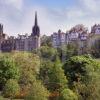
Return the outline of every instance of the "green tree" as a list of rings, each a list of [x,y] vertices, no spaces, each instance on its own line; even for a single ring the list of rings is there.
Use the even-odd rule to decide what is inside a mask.
[[[47,46],[42,46],[40,49],[41,57],[45,59],[55,60],[55,58],[57,54],[57,50],[55,48],[51,47],[50,47],[46,45]]]
[[[15,97],[17,96],[15,95],[18,95],[20,91],[20,89],[19,85],[17,81],[13,79],[10,79],[10,81],[9,79],[5,85],[3,92],[4,96],[7,97],[11,98],[11,100]]]
[[[40,60],[39,56],[36,55],[36,54],[25,52],[13,52],[15,53],[11,53],[11,57],[15,60],[15,64],[16,63],[19,68],[20,66],[20,70],[23,72],[26,70],[33,71],[31,72],[35,74],[39,73],[40,67]]]
[[[51,71],[52,66],[53,68],[54,63],[52,61],[48,60],[41,60],[41,66],[39,74],[40,81],[41,79],[45,86],[46,85],[49,83],[49,74]],[[48,85],[47,87],[49,87]]]
[[[49,82],[53,85],[53,88],[58,88],[58,89],[67,87],[67,80],[65,75],[64,74],[64,70],[62,68],[62,64],[59,59],[60,58],[56,58],[56,62],[55,60],[53,67],[51,69],[50,73],[48,74],[49,78]]]
[[[57,47],[58,54],[61,60],[64,61],[67,59],[68,59],[73,56],[78,55],[78,49],[77,45],[73,44],[75,43],[69,43],[71,44],[64,45],[58,48]]]
[[[78,100],[78,98],[76,94],[71,90],[69,89],[63,89],[60,94],[59,100]]]
[[[25,96],[29,91],[31,87],[35,77],[37,76],[38,73],[39,75],[40,67],[40,61],[39,57],[35,54],[24,52],[15,52],[11,55],[14,60],[15,58],[15,61],[17,65],[20,69],[20,72],[19,83],[21,87],[21,93]]]
[[[100,58],[100,40],[96,40],[94,44],[92,46],[90,51],[92,51],[90,53],[96,58]]]
[[[49,94],[49,93],[45,87],[44,87],[40,81],[34,81],[30,91],[28,95],[26,96],[25,100],[48,100]]]
[[[51,36],[42,35],[44,36],[41,37],[41,46],[47,46],[52,47],[52,43]]]
[[[67,60],[65,65],[64,66],[65,73],[68,78],[69,82],[70,89],[71,88],[75,89],[75,90],[79,96],[79,98],[82,98],[82,100],[94,100],[95,96],[97,98],[99,98],[99,99],[96,100],[99,100],[100,99],[99,93],[100,95],[100,87],[99,89],[100,79],[99,81],[100,77],[100,73],[99,75],[100,67],[100,63],[98,62],[94,59],[93,59],[89,56],[74,56],[76,57],[72,57],[68,60]]]
[[[67,86],[67,80],[65,75],[64,74],[64,70],[62,68],[62,64],[59,58],[57,56],[56,59],[54,62],[48,61],[43,61],[40,72],[41,81],[42,80],[44,84],[51,93],[50,98],[50,100],[58,100],[59,98],[59,94],[61,91],[62,90],[65,88],[69,88]]]
[[[5,85],[5,83],[8,81],[6,80],[13,79],[17,79],[18,81],[20,74],[19,69],[16,65],[14,60],[13,59],[9,57],[9,58],[5,56],[6,57],[1,57],[0,60],[0,82],[1,86],[0,84],[1,88]]]

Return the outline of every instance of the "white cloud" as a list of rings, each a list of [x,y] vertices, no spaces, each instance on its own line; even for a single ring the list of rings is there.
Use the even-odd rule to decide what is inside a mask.
[[[84,7],[84,9],[86,9],[93,12],[98,12],[100,9],[100,1],[98,0],[79,0]]]
[[[34,13],[36,9],[38,13],[38,22],[41,30],[41,34],[51,34],[59,29],[59,28],[65,31],[70,29],[73,26],[77,24],[83,24],[89,27],[94,24],[96,23],[100,23],[100,20],[99,15],[100,17],[99,10],[100,10],[99,5],[100,4],[99,0],[78,0],[82,2],[80,2],[80,5],[76,6],[70,6],[72,7],[68,8],[69,7],[56,9],[54,8],[49,8],[45,7],[38,5],[40,6],[24,6],[24,0],[0,0],[0,23],[1,21],[4,25],[4,29],[7,34],[14,35],[27,33],[31,33],[32,29],[32,27],[34,24]],[[6,5],[6,9],[5,7]]]
[[[5,4],[9,6],[14,7],[19,10],[21,10],[23,5],[23,0],[1,0],[0,2],[3,4]]]
[[[61,21],[59,21],[60,18],[61,20],[60,16],[58,16],[57,15],[58,12],[56,11],[56,14],[52,14],[55,12],[55,10],[48,9],[44,7],[39,6],[36,6],[28,8],[25,12],[26,12],[24,15],[21,25],[21,29],[23,29],[23,32],[27,32],[31,33],[32,32],[32,28],[34,24],[35,11],[39,12],[38,13],[38,23],[40,27],[41,31],[41,34],[48,34],[46,35],[51,34],[53,33],[53,32],[58,30],[61,26],[61,24],[62,26]],[[58,18],[56,17],[60,17],[59,18],[58,20]],[[59,14],[61,14],[60,12]]]
[[[73,8],[71,9],[67,9],[67,17],[71,19],[72,18],[74,17],[74,19],[77,18],[75,19],[80,18],[87,15],[87,12],[85,12],[81,9],[77,8]]]

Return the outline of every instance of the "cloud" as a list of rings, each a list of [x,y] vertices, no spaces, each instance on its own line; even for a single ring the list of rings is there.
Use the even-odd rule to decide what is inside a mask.
[[[1,0],[0,2],[5,5],[8,6],[14,7],[19,10],[21,10],[21,9],[23,5],[23,0]]]
[[[28,32],[31,33],[32,31],[31,32],[32,28],[32,27],[34,24],[34,18],[35,20],[34,16],[35,18],[34,14],[36,14],[33,12],[37,11],[38,13],[38,23],[40,27],[42,36],[44,34],[49,35],[47,34],[52,34],[53,32],[58,30],[61,26],[62,24],[63,26],[62,20],[58,20],[62,18],[62,17],[63,16],[58,14],[62,14],[56,10],[52,9],[49,9],[42,6],[35,6],[33,7],[29,7],[25,12],[27,13],[25,14],[24,15],[21,27],[22,28],[24,32]]]
[[[75,19],[83,17],[87,15],[87,12],[85,12],[81,9],[77,8],[73,8],[71,9],[67,9],[67,17],[70,19],[74,17],[74,19],[77,18]]]
[[[38,13],[38,22],[40,27],[41,33],[41,34],[45,34],[49,35],[58,30],[58,29],[62,29],[65,32],[77,24],[83,24],[87,26],[87,27],[91,27],[91,25],[95,24],[100,22],[100,13],[99,15],[100,7],[99,9],[100,1],[98,0],[77,0],[79,1],[78,5],[70,6],[72,7],[67,7],[67,6],[63,8],[64,7],[56,8],[50,8],[42,5],[38,5],[32,4],[32,6],[30,6],[27,4],[25,4],[25,0],[0,0],[0,22],[4,24],[4,32],[5,32],[10,35],[14,35],[16,36],[18,34],[23,34],[27,33],[31,34],[32,30],[32,26],[34,25],[34,15],[36,10]]]
[[[92,12],[98,12],[100,9],[99,5],[100,7],[100,1],[98,0],[79,0],[82,6],[83,4],[84,8],[85,9],[86,9]]]
[[[0,23],[3,23],[4,25],[4,32],[10,35],[13,34],[11,35],[15,35],[16,32],[19,32],[18,29],[19,31],[18,27],[20,27],[21,19],[23,16],[22,11],[23,13],[22,9],[23,11],[23,4],[24,4],[23,0],[0,0]]]

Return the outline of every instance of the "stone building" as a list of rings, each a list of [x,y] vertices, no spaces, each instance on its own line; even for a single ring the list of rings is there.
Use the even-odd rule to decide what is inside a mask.
[[[95,45],[96,46],[96,44],[99,44],[96,42],[100,42],[100,24],[95,24],[95,25],[91,27],[91,33],[89,34],[88,41],[88,48],[90,53],[91,51],[93,46]],[[100,45],[97,45],[97,47],[98,46]]]
[[[57,48],[58,47],[62,46],[63,45],[72,44],[76,45],[78,50],[78,54],[82,54],[86,52],[88,35],[89,33],[88,34],[88,29],[82,25],[80,24],[78,25],[77,25],[71,29],[72,30],[65,32],[67,33],[62,33],[61,31],[59,32],[58,30],[58,33],[53,33],[52,38],[52,43],[53,47]],[[60,33],[60,37],[59,35]]]
[[[34,49],[38,49],[40,46],[40,29],[38,25],[37,14],[37,12],[35,12],[35,21],[34,26],[33,26],[31,35],[28,36],[28,34],[22,35],[18,35],[18,37],[15,37],[11,36],[7,38],[5,38],[5,34],[3,34],[3,25],[0,25],[0,50],[3,52],[10,52],[14,50],[21,51],[32,51]]]
[[[1,45],[1,51],[4,52],[10,52],[16,49],[15,46],[15,41],[14,37],[10,36],[12,37],[9,37],[2,42]]]
[[[4,25],[0,24],[0,52],[1,50],[1,45],[4,40],[5,40],[6,34],[4,34],[3,30],[3,26]]]
[[[64,45],[66,42],[66,35],[63,31],[62,33],[61,30],[58,30],[57,34],[55,31],[51,36],[52,40],[52,43],[53,47],[57,48],[58,47]]]

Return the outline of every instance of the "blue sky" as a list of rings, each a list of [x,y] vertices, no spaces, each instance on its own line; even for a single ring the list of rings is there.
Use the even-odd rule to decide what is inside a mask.
[[[29,3],[34,4],[46,6],[51,8],[54,7],[59,7],[57,8],[62,7],[63,7],[75,5],[75,2],[77,4],[78,3],[77,0],[28,0]]]
[[[34,25],[34,14],[36,10],[38,13],[38,22],[41,30],[41,34],[45,34],[49,35],[56,31],[58,31],[58,29],[60,29],[65,32],[71,28],[72,27],[78,24],[83,24],[90,29],[92,25],[100,23],[100,4],[100,0],[0,0],[0,23],[3,23],[4,25],[4,32],[10,35],[14,35],[21,34],[29,33],[30,34],[32,30],[32,26]]]

